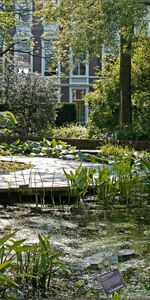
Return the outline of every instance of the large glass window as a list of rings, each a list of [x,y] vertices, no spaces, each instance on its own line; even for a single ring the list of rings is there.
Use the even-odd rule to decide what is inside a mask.
[[[79,62],[77,63],[76,64],[76,65],[73,70],[73,75],[86,75],[86,68],[85,64]]]
[[[72,89],[72,97],[73,101],[81,101],[86,93],[86,89]]]
[[[80,55],[76,55],[74,58],[73,56],[73,75],[86,75],[86,55],[82,54],[78,54]]]
[[[47,76],[56,75],[57,73],[57,65],[54,65],[54,63],[52,59],[52,41],[48,40],[50,41],[45,41],[44,44],[44,50],[45,56],[44,54],[45,66],[44,75]]]
[[[31,62],[30,64],[31,59],[30,50],[31,52],[30,43],[30,42],[26,41],[28,42],[23,42],[16,45],[15,48],[15,67],[16,67],[18,72],[21,73],[27,73],[31,71]]]

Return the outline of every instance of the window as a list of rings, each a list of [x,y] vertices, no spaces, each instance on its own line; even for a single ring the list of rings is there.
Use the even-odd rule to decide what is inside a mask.
[[[45,76],[56,75],[57,73],[57,65],[54,66],[52,59],[52,41],[48,40],[50,41],[45,41],[44,44],[44,48],[45,56],[44,54],[45,66],[44,74]]]
[[[86,89],[72,89],[72,97],[73,101],[81,101],[86,93]]]
[[[83,102],[78,102],[77,105],[77,123],[81,124],[85,124],[85,106]]]
[[[30,61],[31,57],[30,52],[30,43],[28,42],[24,42],[17,44],[15,47],[15,67],[16,67],[18,72],[21,73],[27,73],[31,71]]]
[[[76,62],[76,65],[73,70],[73,75],[86,75],[86,65],[82,63],[78,62],[77,64]]]
[[[18,53],[18,62],[17,60],[18,68],[18,72],[21,73],[28,73],[30,70],[30,55],[28,54],[22,53]]]
[[[77,76],[81,75],[85,76],[86,74],[86,65],[85,58],[86,60],[86,55],[82,54],[78,54],[80,55],[76,55],[73,59],[73,75],[79,75]]]

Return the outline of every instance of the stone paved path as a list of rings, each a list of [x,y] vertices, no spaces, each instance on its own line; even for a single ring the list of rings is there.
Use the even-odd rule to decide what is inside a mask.
[[[22,171],[13,172],[8,174],[4,174],[0,173],[0,192],[4,192],[10,190],[17,190],[23,188],[27,185],[29,188],[33,189],[60,190],[67,189],[68,185],[64,172],[64,168],[68,173],[70,170],[74,170],[78,167],[81,162],[77,161],[69,161],[60,159],[52,158],[29,157],[25,157],[21,156],[22,157],[15,156],[9,157],[5,156],[0,156],[0,161],[14,161],[26,163],[31,163],[32,165],[31,169],[27,169]],[[92,168],[103,167],[103,165],[94,164],[90,163],[82,163],[83,167]]]

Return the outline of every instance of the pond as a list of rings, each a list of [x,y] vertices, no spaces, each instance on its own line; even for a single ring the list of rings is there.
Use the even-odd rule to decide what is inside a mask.
[[[29,243],[37,242],[38,233],[46,235],[50,234],[52,245],[61,252],[61,259],[72,273],[69,275],[58,275],[53,279],[51,292],[42,295],[37,294],[31,295],[30,291],[27,291],[25,296],[20,290],[19,299],[47,299],[52,300],[67,299],[86,300],[90,299],[95,300],[106,298],[100,282],[100,274],[104,272],[109,268],[118,267],[122,273],[126,284],[124,291],[128,298],[122,299],[138,299],[141,295],[141,299],[150,299],[150,283],[149,279],[150,267],[150,251],[150,206],[143,204],[143,206],[127,205],[112,205],[106,209],[105,207],[96,202],[92,195],[79,205],[62,205],[56,206],[45,205],[44,209],[40,210],[36,210],[34,205],[30,204],[18,204],[15,206],[9,206],[4,210],[1,206],[0,215],[0,233],[1,235],[17,229],[16,238],[19,239],[28,238]]]

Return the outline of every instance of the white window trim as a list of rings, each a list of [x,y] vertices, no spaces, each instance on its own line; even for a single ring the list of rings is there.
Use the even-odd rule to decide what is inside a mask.
[[[85,66],[85,75],[77,74],[78,75],[73,74],[73,70],[71,67],[70,73],[70,77],[73,78],[78,78],[79,77],[84,78],[89,77],[89,64],[86,63]]]
[[[42,76],[45,76],[45,71],[49,71],[47,70],[45,70],[45,43],[44,39],[41,39],[42,52],[40,53],[42,53],[41,64],[41,72]],[[60,62],[58,62],[57,67],[57,77],[61,78],[60,77]]]
[[[14,52],[14,64],[15,62],[14,71],[17,72],[18,72],[18,68],[16,62],[18,57],[17,46],[16,44],[14,47],[15,51]],[[33,52],[31,44],[30,45],[30,49],[29,50],[31,54],[30,55],[30,71],[28,72],[32,73],[33,71]],[[21,44],[21,39],[20,42]]]
[[[85,86],[87,87],[83,86],[82,87],[80,86],[81,87],[75,86],[71,86],[69,89],[69,99],[70,101],[68,102],[75,102],[75,101],[79,102],[83,100],[74,100],[73,97],[73,90],[85,90],[86,92],[85,93],[86,95],[89,91],[89,87]]]

